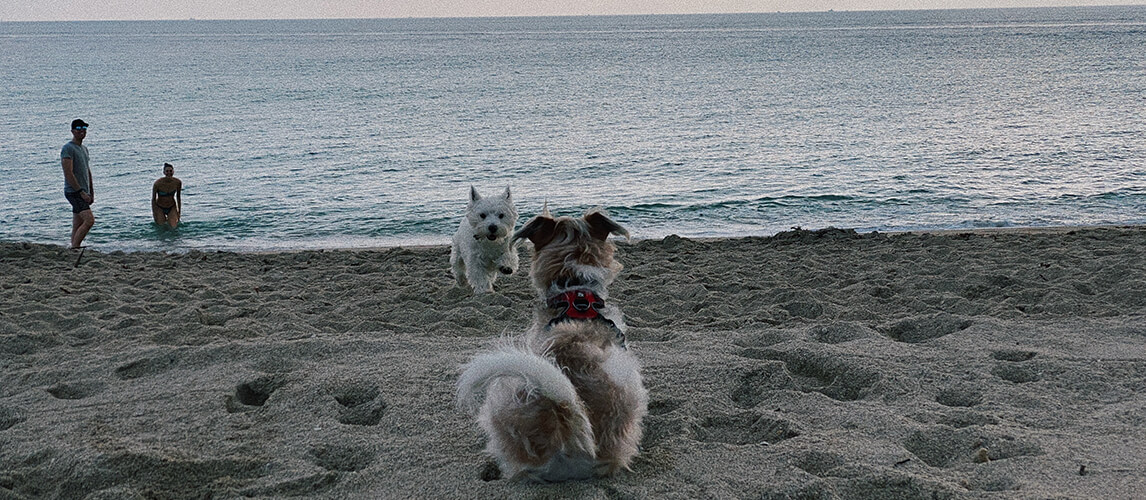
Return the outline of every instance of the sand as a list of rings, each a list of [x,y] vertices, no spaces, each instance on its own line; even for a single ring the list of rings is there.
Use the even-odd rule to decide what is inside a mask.
[[[617,243],[625,268],[610,292],[626,313],[631,346],[642,361],[651,401],[641,453],[631,472],[614,478],[552,485],[527,485],[499,479],[474,421],[454,407],[454,386],[460,365],[501,336],[520,333],[529,322],[533,293],[523,272],[497,282],[494,294],[476,297],[452,283],[446,247],[255,254],[193,252],[181,255],[86,252],[82,259],[61,247],[0,242],[0,498],[223,498],[244,497],[389,498],[804,498],[808,499],[1081,498],[1142,498],[1146,480],[1146,228],[1114,227],[989,233],[863,234],[843,230],[791,231],[773,237],[700,241],[677,238]]]

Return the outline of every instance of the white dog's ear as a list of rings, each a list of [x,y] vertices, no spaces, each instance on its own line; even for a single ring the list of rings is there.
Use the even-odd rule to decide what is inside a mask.
[[[511,197],[510,188],[508,185],[503,196],[506,201],[511,201]]]
[[[545,215],[540,215],[534,217],[528,222],[521,229],[514,233],[513,240],[528,239],[534,244],[535,251],[539,250],[552,241],[555,235],[556,221]]]
[[[481,195],[478,192],[475,187],[471,185],[470,196],[470,201],[471,203],[476,202],[482,199]]]
[[[615,234],[629,238],[630,236],[628,231],[611,219],[604,213],[598,210],[592,210],[583,216],[583,220],[588,224],[590,236],[595,239],[603,241],[607,239],[610,234]]]

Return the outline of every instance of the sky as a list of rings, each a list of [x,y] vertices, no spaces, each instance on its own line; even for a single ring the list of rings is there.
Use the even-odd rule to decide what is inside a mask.
[[[892,10],[1099,5],[1128,5],[1145,4],[1146,0],[576,0],[572,1],[546,0],[0,0],[0,21],[143,20],[198,19],[279,19],[531,16],[781,12],[867,10]]]

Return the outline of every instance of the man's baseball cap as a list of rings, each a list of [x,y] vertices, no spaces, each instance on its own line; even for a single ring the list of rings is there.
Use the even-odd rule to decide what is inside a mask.
[[[86,127],[89,125],[81,119],[76,119],[72,121],[71,126],[73,129],[83,126],[81,127]]]

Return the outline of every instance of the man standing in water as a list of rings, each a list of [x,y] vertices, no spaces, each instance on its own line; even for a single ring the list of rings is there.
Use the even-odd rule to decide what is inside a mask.
[[[88,149],[82,144],[87,132],[88,124],[80,119],[72,120],[71,129],[73,139],[64,145],[61,152],[61,160],[65,181],[65,197],[72,206],[73,218],[70,248],[74,249],[80,248],[84,239],[94,224],[94,216],[91,210],[91,205],[94,201],[94,188],[89,163]]]

